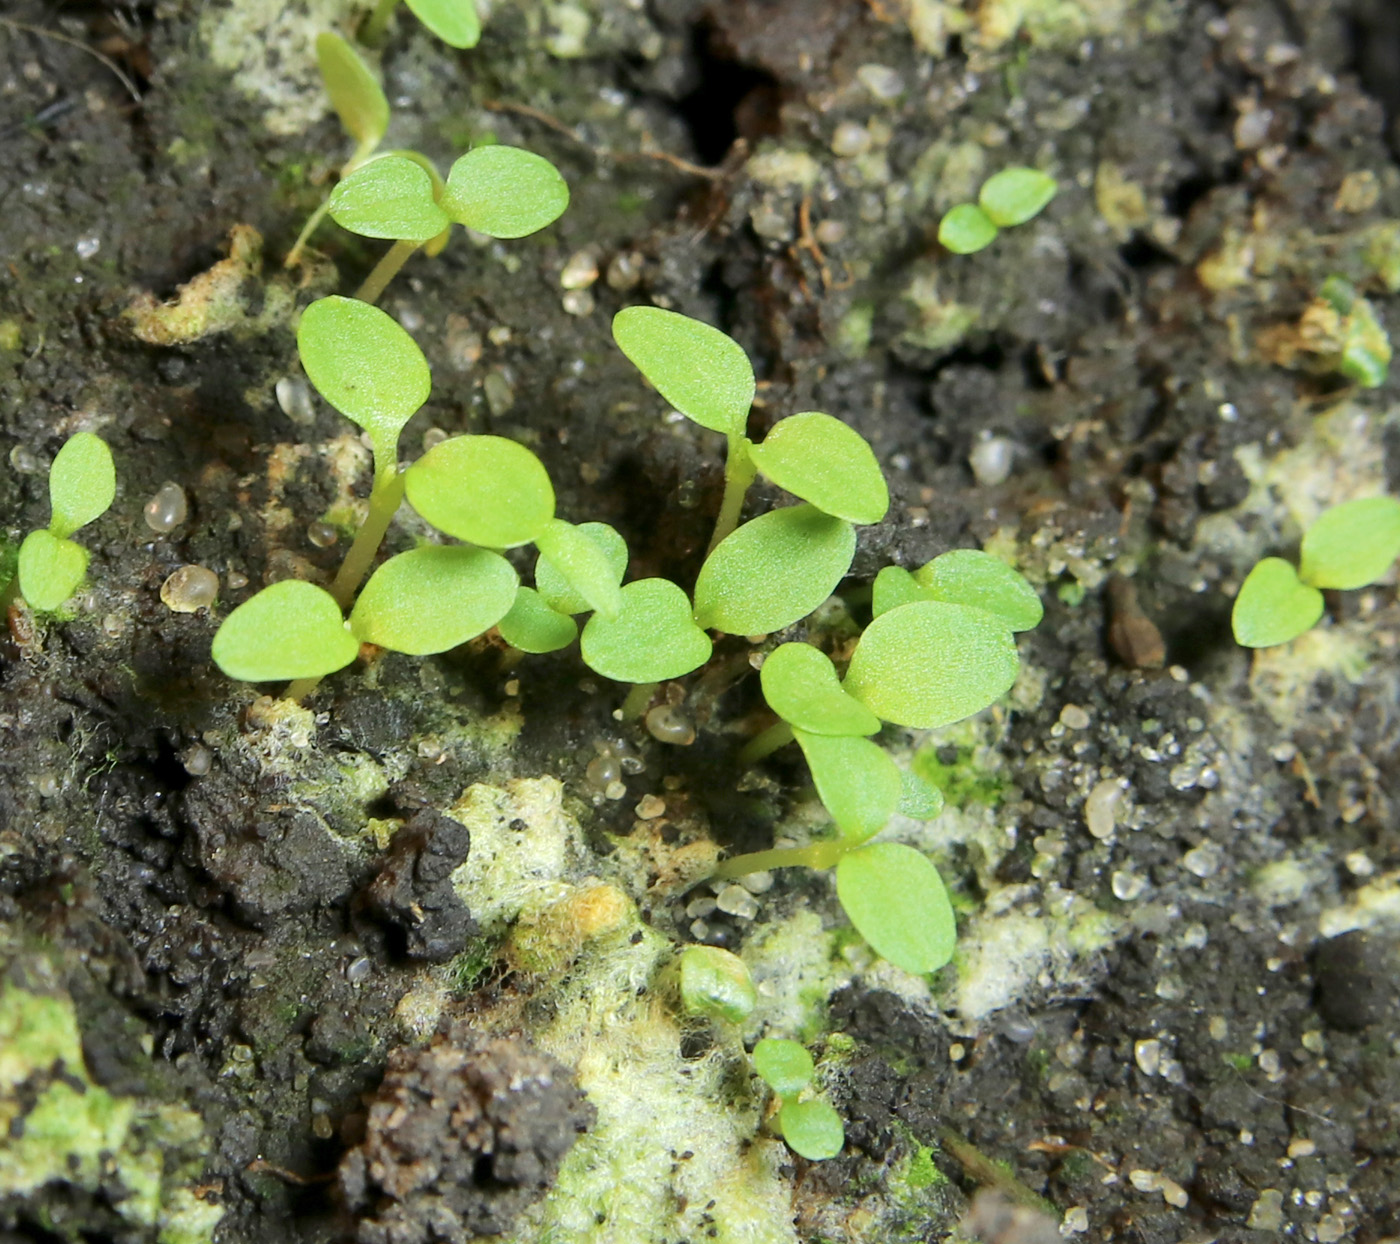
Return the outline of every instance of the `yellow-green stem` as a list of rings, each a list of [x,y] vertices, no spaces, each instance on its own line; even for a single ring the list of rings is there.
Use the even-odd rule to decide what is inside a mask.
[[[715,877],[731,879],[757,872],[786,867],[801,866],[822,869],[834,866],[850,848],[850,844],[837,839],[811,843],[804,847],[778,848],[742,855],[722,862],[715,870]]]
[[[408,259],[422,244],[415,241],[401,240],[395,242],[378,263],[355,294],[356,298],[371,304],[375,303],[389,283],[400,270]]]
[[[781,747],[794,740],[792,729],[788,722],[778,721],[751,739],[740,752],[738,758],[741,765],[748,766],[756,763]]]
[[[622,720],[634,720],[642,716],[648,709],[657,689],[658,683],[647,683],[643,684],[635,684],[630,690],[621,709]]]
[[[712,552],[716,546],[737,527],[747,490],[756,476],[757,468],[749,453],[751,442],[744,435],[729,435],[725,472],[725,488],[720,510],[708,550]]]
[[[374,558],[404,494],[404,477],[392,467],[377,473],[369,501],[368,513],[344,559],[330,590],[341,610],[348,609]]]
[[[300,262],[302,252],[314,232],[329,211],[329,194],[307,221],[284,261],[284,268],[292,268]],[[367,140],[358,146],[350,158],[341,168],[340,177],[346,177],[367,160],[377,146],[378,140]]]
[[[360,41],[370,47],[377,46],[384,36],[388,22],[399,0],[380,0],[375,9],[358,32]]]

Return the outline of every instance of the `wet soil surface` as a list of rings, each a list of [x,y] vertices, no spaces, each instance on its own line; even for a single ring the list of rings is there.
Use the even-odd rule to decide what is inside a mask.
[[[1396,381],[1358,390],[1295,339],[1323,279],[1344,275],[1400,330],[1399,31],[1381,0],[1091,5],[656,0],[651,6],[497,4],[475,52],[451,53],[400,15],[378,62],[395,110],[389,140],[443,162],[487,133],[547,154],[571,183],[571,211],[542,236],[510,245],[457,238],[438,260],[415,259],[383,300],[429,355],[435,392],[403,436],[408,458],[444,433],[491,431],[527,442],[550,468],[563,517],[609,521],[629,540],[632,575],[694,580],[722,485],[719,438],[668,416],[609,341],[611,314],[647,300],[720,324],[753,356],[761,383],[750,434],[797,410],[829,410],[870,438],[892,484],[890,517],[862,533],[847,599],[809,626],[839,633],[876,570],[963,546],[995,547],[1033,578],[1047,606],[1009,705],[930,739],[888,730],[890,747],[922,748],[947,778],[951,811],[917,841],[936,857],[965,925],[958,959],[928,986],[882,973],[855,951],[808,1039],[850,1038],[826,1082],[849,1142],[833,1162],[786,1160],[796,1240],[946,1239],[979,1186],[1049,1208],[1069,1238],[1142,1244],[1380,1241],[1400,1234],[1400,1047],[1396,1046],[1400,844],[1400,614],[1392,585],[1336,596],[1317,635],[1255,658],[1232,643],[1229,602],[1255,559],[1294,553],[1301,528],[1326,504],[1400,486]],[[226,680],[208,661],[217,620],[268,581],[333,575],[347,537],[334,531],[369,482],[367,450],[298,377],[291,309],[363,278],[379,247],[324,226],[313,263],[285,274],[280,261],[347,150],[318,96],[306,43],[326,13],[284,43],[221,24],[257,6],[161,3],[5,7],[0,44],[0,509],[10,541],[47,522],[46,465],[69,433],[99,431],[118,461],[117,504],[79,538],[93,552],[88,584],[61,617],[14,615],[0,653],[0,951],[10,983],[72,998],[93,1083],[195,1110],[207,1141],[195,1197],[223,1209],[219,1240],[456,1239],[503,1229],[542,1192],[593,1111],[529,1035],[551,1003],[449,883],[473,836],[449,811],[470,785],[552,775],[583,830],[577,878],[611,874],[659,934],[742,949],[800,910],[843,924],[824,878],[780,873],[755,919],[694,906],[705,851],[761,848],[806,799],[801,765],[782,756],[746,775],[733,758],[760,705],[742,638],[671,693],[698,737],[679,748],[613,716],[623,697],[567,653],[523,660],[488,637],[440,658],[381,657],[329,679],[303,713]],[[29,1188],[0,1182],[5,1239],[155,1239],[113,1184],[57,1174]],[[968,258],[938,248],[937,219],[998,167],[1045,166],[1062,187],[1046,213]],[[238,225],[258,232],[204,327],[152,345],[128,311],[142,290],[164,299],[221,260]],[[190,563],[221,576],[215,610],[172,612],[160,587]],[[188,517],[157,533],[142,508],[167,480],[186,490]],[[405,1020],[427,971],[442,988],[430,1023]],[[399,550],[423,533],[405,521],[388,539]]]

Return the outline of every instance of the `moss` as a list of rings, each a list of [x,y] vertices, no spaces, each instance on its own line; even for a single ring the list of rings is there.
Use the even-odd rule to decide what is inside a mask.
[[[962,808],[970,804],[980,804],[993,809],[1001,804],[1011,791],[1011,784],[1002,774],[986,769],[974,762],[973,748],[958,746],[956,759],[948,764],[940,760],[934,747],[929,746],[915,753],[912,765],[914,772],[943,792],[946,803],[956,808]]]

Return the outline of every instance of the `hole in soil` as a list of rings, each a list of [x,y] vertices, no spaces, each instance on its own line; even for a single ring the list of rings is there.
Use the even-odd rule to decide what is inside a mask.
[[[1400,11],[1391,0],[1356,0],[1348,23],[1352,46],[1351,65],[1363,85],[1383,106],[1394,145],[1400,142],[1400,130],[1396,127],[1400,119]]]
[[[742,137],[751,142],[777,132],[780,87],[771,75],[740,63],[727,54],[709,26],[697,26],[692,33],[692,51],[698,71],[698,87],[678,101],[677,109],[688,127],[696,153],[702,163],[714,164],[723,159],[736,139]]]
[[[1150,271],[1174,262],[1169,255],[1150,239],[1135,234],[1129,241],[1119,248],[1120,257],[1127,267],[1136,271]]]
[[[1203,172],[1195,176],[1186,178],[1166,190],[1164,197],[1168,214],[1182,218],[1186,217],[1192,207],[1203,198],[1217,184],[1217,180],[1212,176]]]

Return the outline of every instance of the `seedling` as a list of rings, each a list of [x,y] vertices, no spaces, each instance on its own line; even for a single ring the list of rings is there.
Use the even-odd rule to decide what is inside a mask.
[[[476,46],[482,34],[474,0],[405,0],[408,6],[422,24],[446,44],[458,49],[468,49]],[[372,46],[382,39],[389,20],[397,6],[399,0],[378,0],[376,7],[361,29],[360,36],[364,42]]]
[[[1370,302],[1359,296],[1352,284],[1341,277],[1333,276],[1324,281],[1319,295],[1341,319],[1335,330],[1336,343],[1335,364],[1337,371],[1364,388],[1378,388],[1385,382],[1392,355],[1391,343]]]
[[[754,1069],[773,1091],[779,1102],[778,1126],[788,1146],[801,1156],[813,1162],[837,1157],[844,1145],[844,1129],[839,1115],[825,1098],[802,1095],[808,1090],[815,1075],[815,1066],[809,1052],[795,1040],[766,1038],[757,1043],[753,1052]]]
[[[959,204],[945,214],[939,225],[938,241],[954,254],[968,254],[981,250],[995,240],[1000,230],[1025,223],[1040,213],[1054,197],[1058,188],[1054,179],[1040,170],[1024,167],[1011,167],[996,173],[982,185],[977,204]]]
[[[0,596],[0,604],[8,605],[18,593],[35,610],[45,612],[56,610],[74,594],[87,570],[89,552],[70,538],[76,531],[102,515],[111,506],[115,493],[115,471],[111,453],[105,442],[92,433],[80,432],[70,437],[56,454],[49,473],[51,520],[48,528],[30,532],[20,547],[16,572]]]
[[[1324,610],[1323,589],[1354,590],[1379,582],[1400,555],[1400,500],[1380,495],[1346,502],[1326,510],[1302,537],[1301,564],[1296,570],[1290,562],[1276,557],[1265,558],[1252,569],[1242,585],[1232,611],[1232,629],[1237,643],[1254,649],[1287,643],[1317,624]]]
[[[679,958],[679,987],[682,1004],[688,1014],[731,1023],[740,1023],[752,1013],[757,1003],[757,993],[747,966],[735,955],[718,947],[692,945],[685,948]]]

